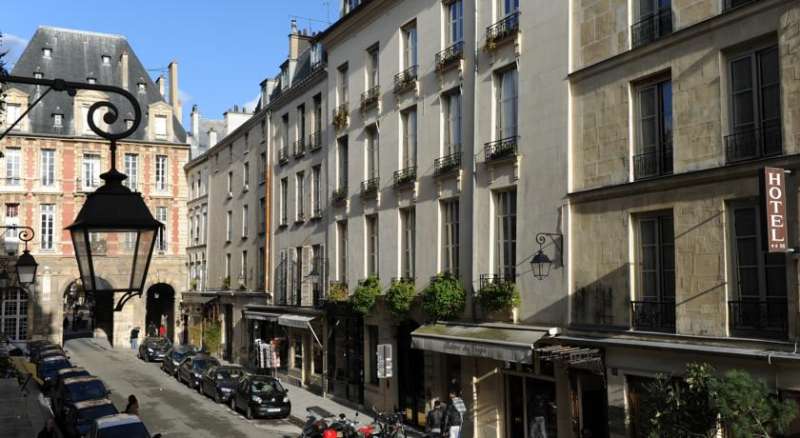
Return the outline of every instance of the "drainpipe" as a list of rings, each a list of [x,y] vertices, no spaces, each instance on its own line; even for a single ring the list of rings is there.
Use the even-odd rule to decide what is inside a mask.
[[[470,231],[471,243],[473,249],[475,245],[475,219],[478,215],[476,198],[475,194],[478,186],[477,161],[478,154],[476,150],[480,151],[479,144],[479,132],[480,124],[474,122],[479,120],[479,103],[478,70],[479,58],[480,54],[478,33],[479,13],[479,9],[478,4],[480,0],[473,0],[474,16],[473,32],[474,40],[473,72],[472,79],[473,115],[473,156],[471,196],[472,200],[472,214]],[[477,316],[474,289],[477,268],[476,264],[477,258],[472,256],[472,263],[470,289],[471,296],[470,317],[471,321],[476,321]]]

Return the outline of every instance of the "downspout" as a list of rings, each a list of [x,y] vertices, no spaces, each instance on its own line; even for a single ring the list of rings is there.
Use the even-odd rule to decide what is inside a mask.
[[[480,54],[478,33],[479,13],[478,0],[473,0],[474,16],[473,30],[474,42],[474,47],[472,83],[473,127],[473,149],[472,184],[471,191],[472,205],[471,230],[470,228],[471,245],[474,250],[476,238],[475,232],[476,228],[475,222],[478,215],[476,198],[475,194],[478,186],[477,161],[479,145],[479,131],[480,123],[476,123],[479,119],[479,102],[478,71],[478,63]],[[474,289],[477,267],[477,258],[471,256],[472,262],[470,289],[471,294],[470,317],[471,321],[476,321],[476,303]],[[474,432],[477,433],[477,424]]]

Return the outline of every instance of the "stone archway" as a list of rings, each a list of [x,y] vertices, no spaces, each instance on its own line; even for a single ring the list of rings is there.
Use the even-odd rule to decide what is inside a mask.
[[[64,341],[71,339],[98,336],[107,338],[113,346],[114,312],[114,295],[110,293],[93,294],[85,292],[80,280],[76,279],[68,283],[63,293],[63,313],[64,317],[63,326],[63,335]],[[113,289],[112,285],[105,279],[97,277],[98,286],[105,289]]]
[[[171,340],[174,339],[175,321],[175,289],[166,283],[157,283],[148,288],[146,296],[146,303],[145,330],[146,335],[150,336],[153,329],[157,330],[163,324],[166,330],[166,337]]]

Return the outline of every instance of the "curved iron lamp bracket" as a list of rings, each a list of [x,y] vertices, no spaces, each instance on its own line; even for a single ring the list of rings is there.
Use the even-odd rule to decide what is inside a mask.
[[[24,242],[26,251],[28,248],[28,242],[34,239],[35,234],[34,229],[28,226],[16,225],[12,225],[4,226],[0,225],[0,230],[8,230],[14,232],[19,230],[18,237],[20,241]]]
[[[562,244],[563,240],[563,235],[559,233],[551,233],[541,232],[536,234],[535,240],[539,245],[539,249],[536,254],[543,253],[543,248],[549,238],[553,245],[557,248],[558,262],[559,262],[558,266],[563,266],[563,248]]]

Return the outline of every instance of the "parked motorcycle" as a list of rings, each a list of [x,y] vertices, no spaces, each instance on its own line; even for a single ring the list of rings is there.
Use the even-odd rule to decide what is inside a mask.
[[[376,421],[377,431],[373,433],[372,438],[406,438],[405,426],[404,426],[402,413],[398,412],[391,414],[382,413],[373,406],[373,410],[376,414],[375,419]]]
[[[329,428],[328,425],[330,417],[318,416],[313,412],[311,408],[307,408],[306,422],[303,427],[302,432],[299,438],[323,438],[323,433]]]

